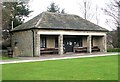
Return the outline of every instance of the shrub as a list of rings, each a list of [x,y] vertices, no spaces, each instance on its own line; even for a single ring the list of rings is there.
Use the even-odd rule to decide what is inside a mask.
[[[111,48],[106,51],[108,52],[120,52],[120,48]]]

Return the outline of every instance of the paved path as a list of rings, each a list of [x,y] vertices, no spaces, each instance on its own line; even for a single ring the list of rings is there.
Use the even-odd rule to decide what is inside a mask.
[[[4,60],[0,61],[0,64],[4,64],[17,63],[30,62],[42,61],[53,60],[58,60],[65,59],[78,58],[92,57],[101,56],[105,56],[116,55],[120,54],[120,53],[91,53],[93,54],[86,53],[88,54],[85,53],[81,54],[70,54],[72,55],[68,54],[59,56],[61,55],[50,55],[38,57],[17,57],[20,59],[14,60]]]

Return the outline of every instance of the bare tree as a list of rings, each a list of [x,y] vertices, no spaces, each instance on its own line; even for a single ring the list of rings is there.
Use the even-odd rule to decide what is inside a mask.
[[[92,2],[89,0],[84,0],[78,5],[80,5],[80,9],[81,13],[83,16],[81,16],[85,19],[90,20],[93,18],[94,14],[92,11]]]
[[[96,24],[98,25],[100,20],[99,16],[100,18],[100,11],[98,6],[96,4],[95,11],[95,16]]]
[[[120,0],[118,3],[117,1],[118,7],[118,23],[119,21],[118,25],[118,29],[117,27],[118,33],[118,46],[120,49]]]
[[[106,22],[112,23],[110,22],[114,23],[115,27],[114,25],[113,29],[116,29],[120,23],[118,17],[119,19],[118,13],[119,15],[118,11],[120,7],[120,1],[118,0],[113,0],[110,4],[106,4],[107,6],[107,8],[105,9],[103,9],[106,15],[107,15],[111,18],[106,20],[108,21]]]
[[[115,37],[115,39],[113,39],[113,43],[114,41],[114,40],[118,41],[116,42],[117,44],[117,46],[112,45],[115,47],[116,47],[120,48],[120,36],[119,38],[120,34],[120,0],[113,0],[113,2],[112,0],[110,4],[107,4],[107,8],[105,9],[103,9],[106,15],[107,15],[111,18],[109,19],[107,19],[107,24],[108,22],[111,26],[111,23],[114,24],[114,27],[111,27],[114,29],[115,33],[115,35],[119,35]],[[114,37],[114,36],[113,35],[113,37]]]

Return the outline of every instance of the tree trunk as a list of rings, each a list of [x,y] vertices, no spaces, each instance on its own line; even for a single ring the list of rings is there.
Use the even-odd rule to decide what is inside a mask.
[[[120,48],[120,25],[117,29],[118,33],[118,48]]]

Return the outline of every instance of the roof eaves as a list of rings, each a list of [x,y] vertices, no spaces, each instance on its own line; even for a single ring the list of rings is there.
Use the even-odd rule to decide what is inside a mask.
[[[34,29],[38,29],[36,27],[32,27],[32,28],[20,29],[16,30],[12,30],[9,32],[13,32],[24,31]]]
[[[97,31],[104,32],[108,32],[108,30],[93,30],[81,29],[70,29],[58,28],[44,28],[40,27],[42,28],[36,28],[39,29],[52,30],[68,30],[81,31],[94,31],[99,32]]]
[[[77,29],[66,29],[62,28],[64,29],[60,28],[40,28],[35,27],[31,28],[18,30],[14,30],[10,32],[14,32],[25,31],[34,29],[38,29],[51,30],[67,30],[80,31],[94,31],[99,32],[97,31],[102,32],[108,32],[108,30],[89,30]]]

